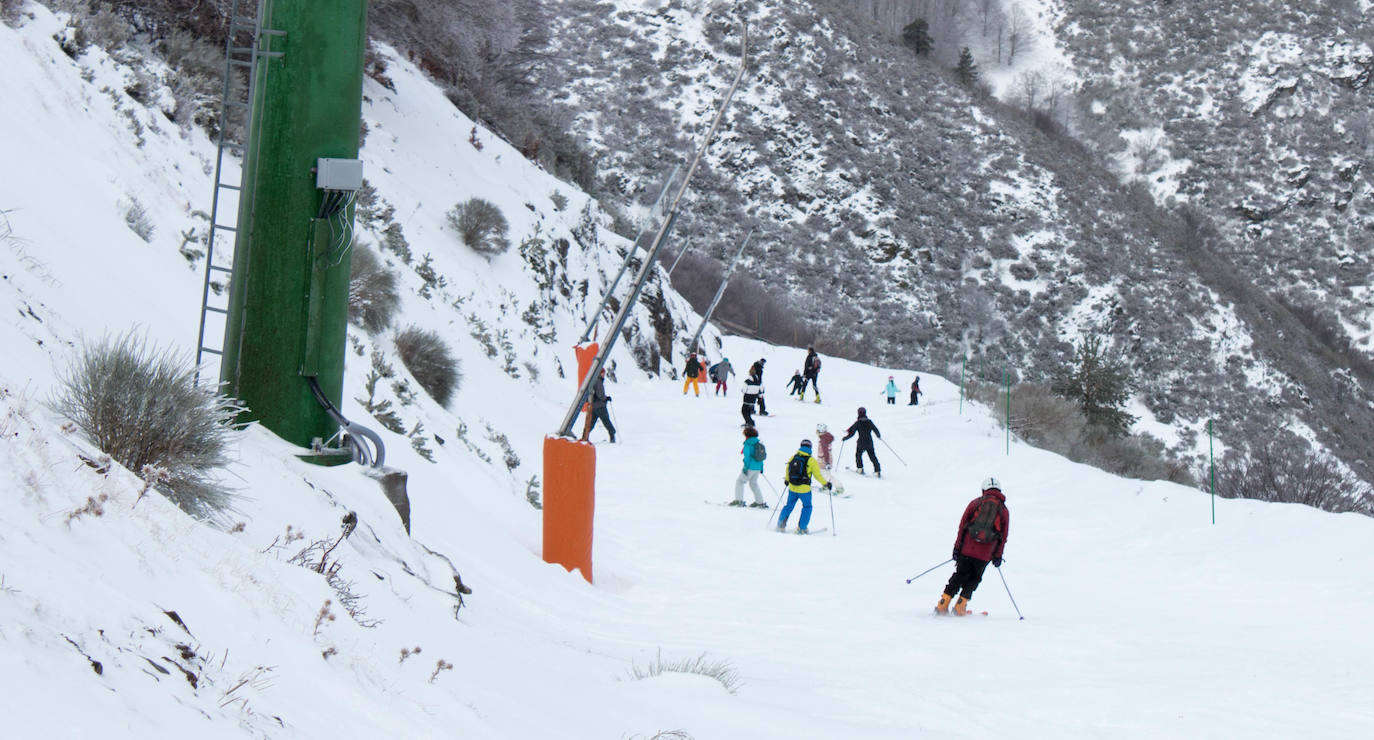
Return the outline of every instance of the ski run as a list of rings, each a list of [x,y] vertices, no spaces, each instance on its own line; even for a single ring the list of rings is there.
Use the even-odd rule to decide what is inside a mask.
[[[810,537],[777,537],[760,509],[743,516],[700,502],[729,502],[740,468],[740,377],[725,396],[683,396],[680,380],[644,375],[625,346],[615,349],[616,378],[607,384],[618,443],[598,428],[593,584],[541,559],[542,514],[526,501],[526,481],[540,474],[539,446],[570,404],[574,381],[555,372],[551,354],[570,369],[577,319],[554,316],[561,344],[521,343],[517,354],[544,364],[540,381],[512,378],[478,348],[460,314],[406,294],[411,319],[442,332],[461,351],[466,381],[447,410],[426,400],[404,411],[446,441],[425,461],[402,435],[386,433],[389,463],[410,473],[412,532],[356,467],[316,468],[259,426],[241,435],[229,473],[241,527],[211,527],[190,519],[73,434],[45,405],[80,339],[137,328],[184,353],[194,343],[201,277],[177,251],[176,225],[210,196],[209,141],[164,122],[135,146],[125,116],[98,90],[126,84],[107,62],[88,60],[91,83],[51,40],[64,26],[44,9],[29,5],[35,17],[21,30],[0,26],[6,114],[0,115],[0,204],[16,237],[0,247],[0,295],[6,307],[0,379],[0,720],[6,738],[651,738],[674,730],[698,740],[980,738],[1366,738],[1374,736],[1374,638],[1374,520],[1292,505],[1216,500],[1179,484],[1125,480],[1013,441],[1009,453],[994,411],[965,401],[939,368],[873,368],[826,356],[819,377],[825,403],[788,399],[785,385],[806,351],[706,333],[709,363],[728,356],[739,373],[764,357],[769,416],[755,415],[768,454],[760,484],[771,507],[782,494],[785,462],[822,422],[836,435],[834,467],[853,463],[854,440],[839,442],[861,404],[882,431],[882,478],[846,476],[846,496],[814,495]],[[451,253],[443,212],[476,193],[498,200],[509,214],[554,213],[547,194],[566,188],[460,114],[408,63],[385,49],[397,94],[369,82],[367,175],[409,220],[406,233],[494,323],[501,287],[524,291],[517,254],[488,261]],[[950,556],[959,517],[989,475],[1001,481],[1012,519],[1002,569],[989,568],[969,605],[982,620],[930,617],[953,564],[905,581]],[[359,524],[333,553],[363,612],[351,619],[323,575],[289,562],[305,543],[336,538],[349,511]],[[350,354],[343,411],[363,422],[367,358]],[[148,244],[124,226],[128,192],[166,227]],[[903,390],[920,373],[920,406],[875,404],[874,391],[891,374]],[[522,461],[508,473],[483,422],[504,434]],[[700,659],[718,671],[654,670]],[[473,592],[456,601],[453,570]],[[575,221],[586,197],[576,194],[565,218]],[[484,464],[464,443],[498,456]]]

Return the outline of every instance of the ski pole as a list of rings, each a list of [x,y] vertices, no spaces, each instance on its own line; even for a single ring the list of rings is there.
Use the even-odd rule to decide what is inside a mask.
[[[831,529],[832,533],[832,536],[837,536],[837,531],[835,521],[833,499],[834,499],[833,484],[827,484],[831,487],[826,491],[828,495],[830,512],[832,523]]]
[[[880,436],[879,439],[889,450],[905,467],[909,467],[905,462],[885,440]]]
[[[609,400],[609,398],[606,406],[608,413],[618,434],[621,428]]]
[[[915,580],[953,561],[952,557],[932,567],[913,577],[906,579],[906,583],[909,584]]]
[[[1000,567],[998,566],[997,571],[1002,581],[1012,603],[1018,614],[1019,620],[1024,620],[1024,617],[1021,613],[1012,595],[1004,577],[1001,572]]]
[[[834,461],[835,466],[839,466],[842,465],[843,459],[843,451],[845,440],[846,439],[842,438],[841,443],[839,450],[836,455]]]
[[[773,526],[774,513],[781,503],[782,493],[778,492],[778,489],[766,478],[764,478],[765,482],[778,496],[774,506],[770,511],[770,527]]]

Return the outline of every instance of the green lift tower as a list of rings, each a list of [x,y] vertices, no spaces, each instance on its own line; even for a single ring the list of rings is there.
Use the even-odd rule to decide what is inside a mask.
[[[243,401],[248,415],[292,444],[320,449],[339,429],[346,337],[354,197],[362,182],[362,166],[358,159],[367,0],[259,0],[249,132],[246,144],[221,372],[223,391]]]

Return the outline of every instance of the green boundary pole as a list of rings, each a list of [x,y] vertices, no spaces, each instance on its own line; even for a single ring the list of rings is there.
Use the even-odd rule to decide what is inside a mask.
[[[964,353],[963,357],[963,361],[961,365],[960,386],[960,401],[959,412],[962,416],[962,409],[965,391],[965,374],[967,366],[967,353]]]
[[[1009,370],[1004,368],[1004,383],[1006,398],[1006,453],[1009,457],[1010,451],[1010,379]]]
[[[1213,444],[1213,421],[1209,420],[1208,424],[1209,442],[1209,461],[1210,475],[1212,524],[1216,524],[1216,517],[1215,502],[1216,494],[1215,471]]]

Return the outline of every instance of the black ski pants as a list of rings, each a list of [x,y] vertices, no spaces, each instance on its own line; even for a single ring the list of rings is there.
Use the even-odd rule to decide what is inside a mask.
[[[866,451],[872,463],[875,473],[881,473],[881,466],[876,457],[873,444],[871,440],[866,442],[861,439],[856,446],[855,458],[856,462],[856,468],[861,472],[864,466],[862,456]]]
[[[818,382],[817,381],[817,374],[812,374],[803,376],[803,382],[798,394],[799,396],[804,394],[809,384],[815,393],[819,394]]]
[[[593,408],[591,418],[591,423],[587,433],[594,429],[598,421],[604,425],[609,434],[610,441],[615,443],[616,433],[616,429],[611,421],[607,407],[604,405],[598,408]]]
[[[983,560],[968,556],[960,555],[956,561],[956,569],[945,588],[944,593],[952,597],[958,594],[969,599],[981,581],[989,561]]]
[[[746,402],[741,405],[741,412],[744,422],[748,426],[756,426],[752,413],[753,411],[753,403]]]

